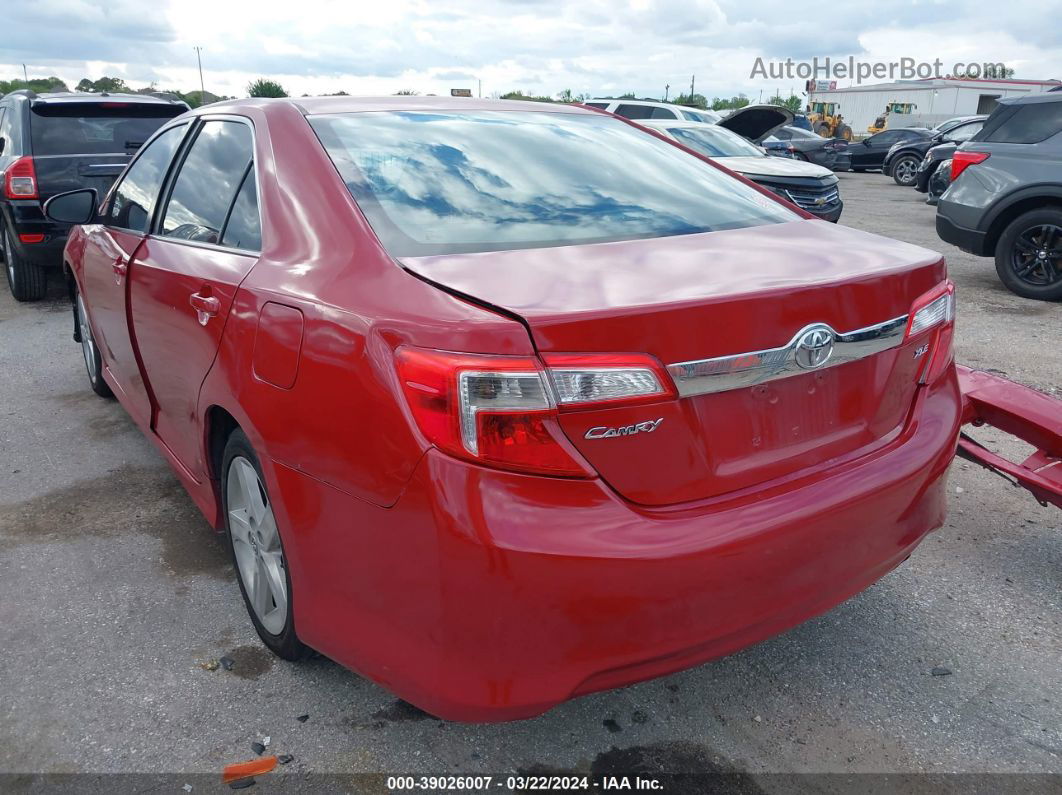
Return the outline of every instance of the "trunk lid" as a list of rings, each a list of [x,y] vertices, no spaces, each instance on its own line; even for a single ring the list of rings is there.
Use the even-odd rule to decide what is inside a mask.
[[[746,106],[732,112],[724,118],[717,122],[718,125],[738,134],[758,144],[777,130],[792,123],[795,115],[785,107],[764,104]]]
[[[670,368],[681,398],[648,404],[563,412],[560,423],[571,442],[619,494],[639,504],[662,505],[710,497],[755,486],[838,458],[868,454],[900,433],[913,403],[921,360],[915,354],[922,338],[903,343],[903,325],[913,300],[945,279],[945,266],[939,254],[904,243],[811,219],[728,231],[602,244],[402,259],[405,268],[450,291],[521,318],[541,353],[648,353]],[[781,362],[778,350],[825,326],[838,333],[829,366],[806,370],[792,366],[792,349],[786,352],[789,369],[764,382],[758,376]],[[887,335],[871,341],[868,334],[844,336],[882,325]],[[801,355],[815,357],[813,334]],[[622,431],[640,424],[642,432]],[[599,429],[621,429],[612,436]]]

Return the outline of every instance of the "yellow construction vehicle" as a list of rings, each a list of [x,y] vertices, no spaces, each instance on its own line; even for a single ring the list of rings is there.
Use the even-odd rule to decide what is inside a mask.
[[[867,128],[871,135],[886,129],[889,114],[910,114],[917,108],[917,104],[913,103],[890,102],[887,105],[883,114],[877,117],[874,123]]]
[[[840,107],[838,103],[813,101],[808,106],[807,115],[814,131],[822,137],[841,138],[848,141],[852,140],[852,131],[849,125],[844,123],[843,116],[839,113]]]

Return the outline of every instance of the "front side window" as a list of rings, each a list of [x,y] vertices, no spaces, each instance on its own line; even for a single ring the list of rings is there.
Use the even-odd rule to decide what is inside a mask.
[[[597,114],[529,111],[445,112],[366,112],[309,117],[310,123],[385,248],[395,257],[566,245],[688,234],[798,220],[792,211],[677,147],[615,119]]]
[[[106,224],[142,233],[148,232],[158,195],[174,155],[186,131],[186,125],[182,124],[164,131],[145,148],[139,154],[116,187],[111,204],[105,215]]]
[[[204,123],[197,134],[179,171],[163,215],[160,232],[163,236],[213,244],[219,244],[224,224],[253,158],[253,136],[249,126],[237,121],[212,120]]]

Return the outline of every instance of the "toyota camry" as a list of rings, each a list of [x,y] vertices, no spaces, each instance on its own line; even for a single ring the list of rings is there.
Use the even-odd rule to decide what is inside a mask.
[[[572,697],[672,672],[733,652],[832,608],[899,565],[945,516],[945,472],[956,448],[961,403],[952,353],[953,291],[940,255],[911,245],[828,224],[683,146],[612,116],[574,106],[465,98],[241,100],[207,106],[169,121],[147,142],[105,197],[85,189],[51,198],[47,210],[52,219],[75,224],[64,254],[74,296],[75,326],[92,390],[117,399],[165,457],[210,524],[227,537],[250,618],[266,646],[289,661],[317,650],[444,719],[491,721],[530,717]]]

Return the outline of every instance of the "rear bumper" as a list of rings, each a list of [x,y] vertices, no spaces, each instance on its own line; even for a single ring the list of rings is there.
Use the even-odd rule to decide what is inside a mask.
[[[950,243],[967,252],[979,256],[990,256],[994,252],[986,251],[986,234],[981,231],[960,227],[938,209],[936,216],[936,230],[939,237],[946,242]]]
[[[293,583],[296,627],[307,644],[391,689],[401,697],[440,717],[465,721],[497,721],[532,717],[571,697],[655,677],[725,655],[792,627],[861,591],[905,559],[928,531],[942,525],[945,513],[945,473],[954,453],[961,410],[955,373],[920,393],[906,431],[892,443],[856,464],[819,471],[764,489],[665,510],[645,510],[624,501],[599,480],[561,480],[488,470],[430,451],[424,456],[400,501],[388,510],[370,506],[283,466],[271,466],[282,500],[273,500],[286,527],[296,528],[285,541]]]
[[[69,225],[55,223],[45,218],[40,203],[34,200],[13,200],[3,204],[2,209],[4,225],[10,233],[12,243],[20,256],[29,261],[45,267],[59,267],[62,262],[62,254],[70,228]],[[39,235],[44,238],[38,242],[23,242],[23,235],[34,236]]]

